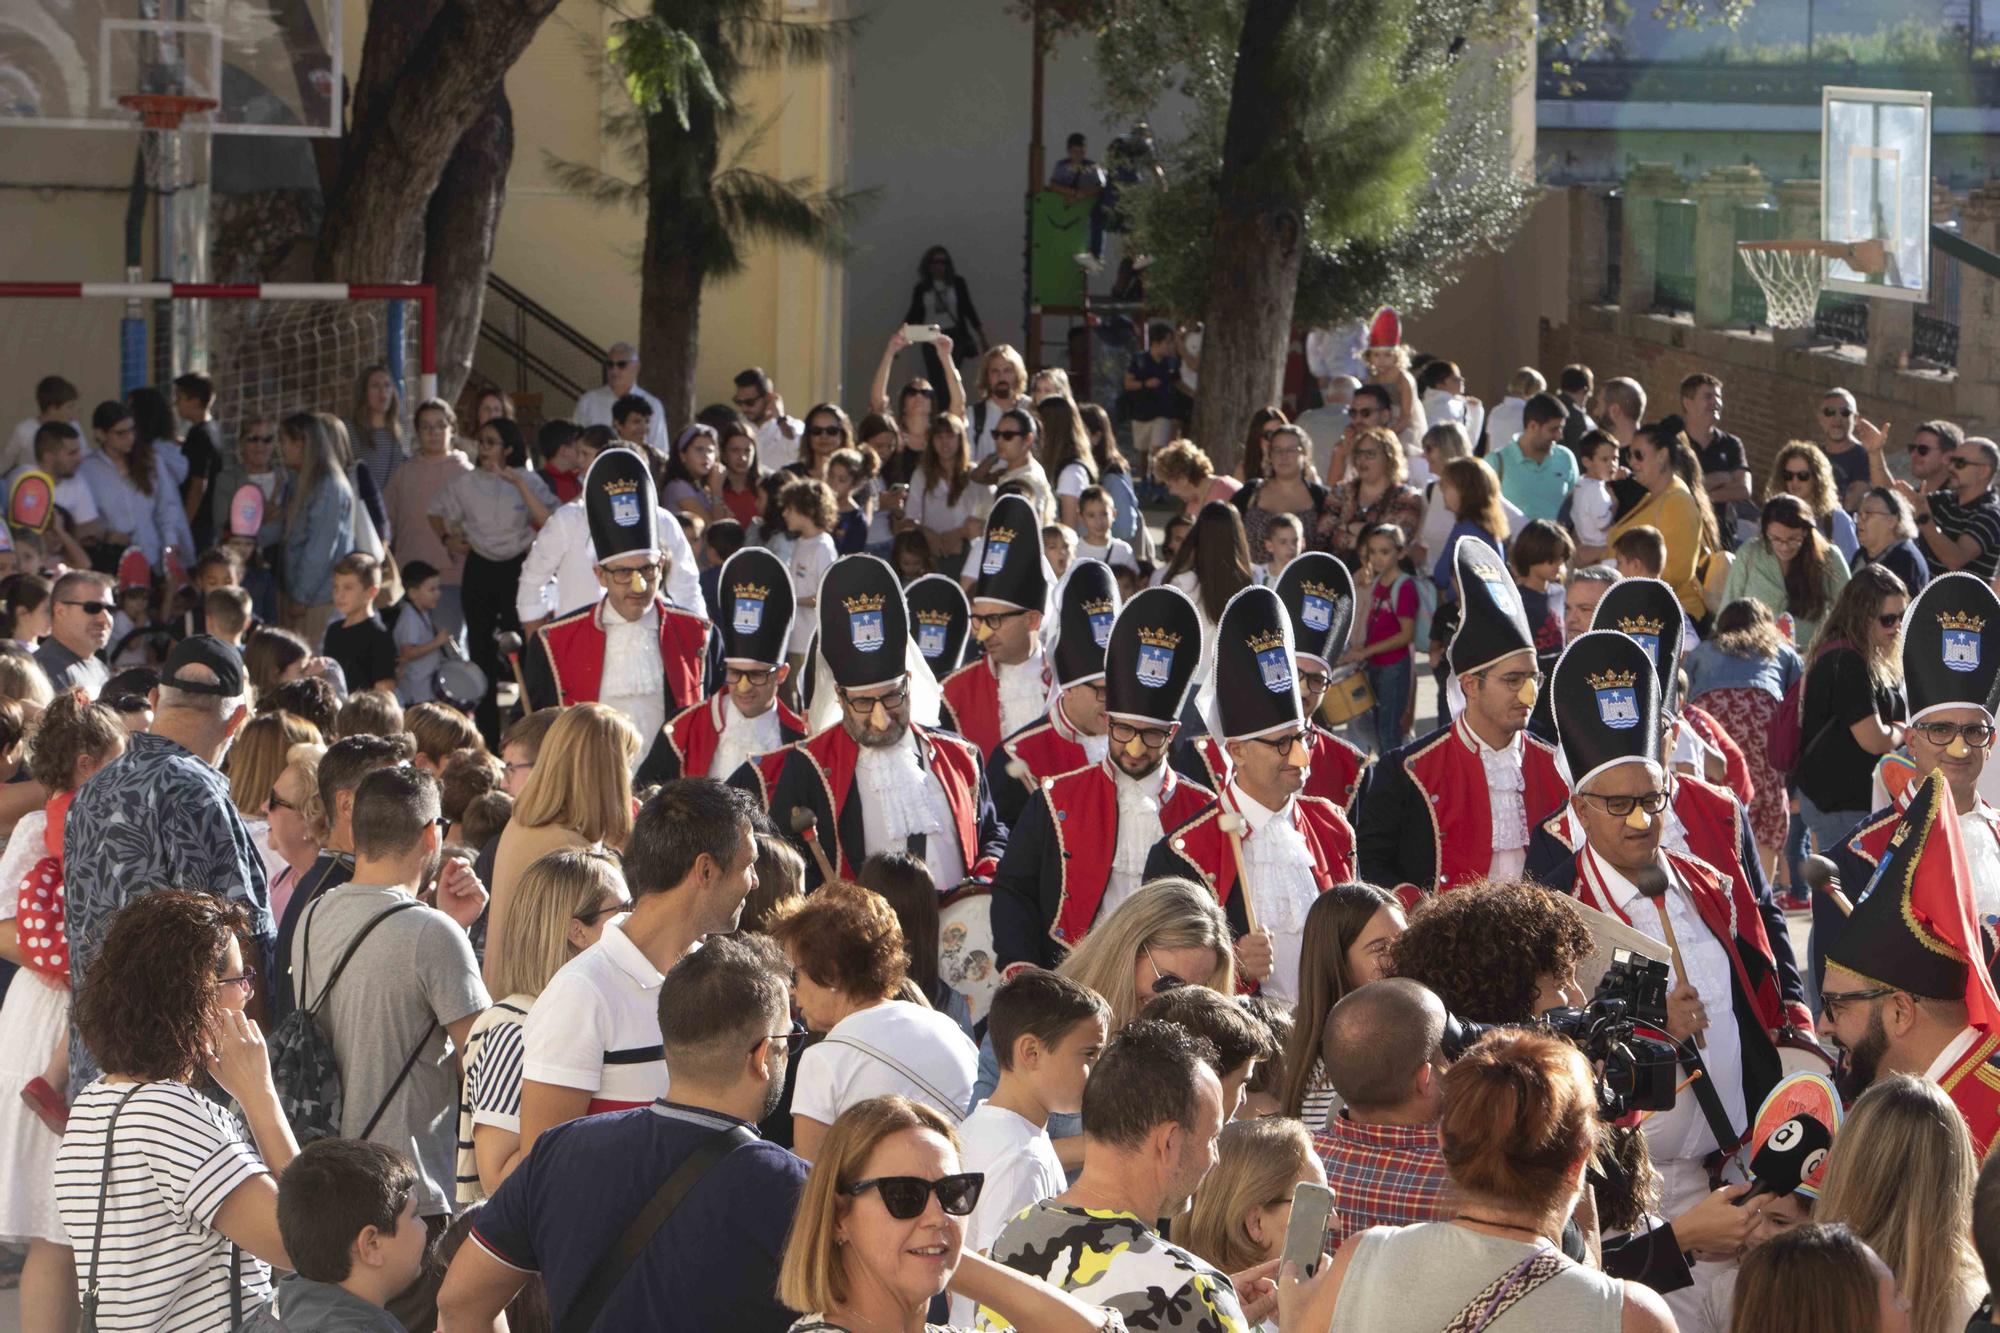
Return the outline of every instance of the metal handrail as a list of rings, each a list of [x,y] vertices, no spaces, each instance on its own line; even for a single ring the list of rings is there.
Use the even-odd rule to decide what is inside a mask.
[[[510,364],[505,372],[494,366],[488,376],[517,393],[533,392],[540,385],[574,401],[600,382],[607,353],[570,324],[496,273],[487,273],[488,298],[481,315],[480,342]]]
[[[487,277],[488,286],[508,301],[519,307],[551,332],[578,350],[602,363],[607,357],[607,350],[590,341],[587,337],[521,290],[489,270]]]

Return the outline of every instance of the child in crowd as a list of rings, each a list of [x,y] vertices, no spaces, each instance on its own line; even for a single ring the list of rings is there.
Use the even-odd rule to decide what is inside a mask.
[[[203,594],[200,606],[204,632],[229,644],[240,651],[254,622],[250,595],[241,587],[227,586],[210,590]]]
[[[865,550],[871,514],[864,503],[868,495],[862,488],[874,475],[873,455],[856,449],[839,449],[828,459],[825,478],[834,498],[837,520],[830,528],[838,553],[843,555],[858,553]]]
[[[1239,1121],[1283,1116],[1285,1065],[1282,1059],[1267,1059],[1258,1062],[1249,1081],[1244,1085],[1243,1100],[1236,1117]],[[1289,1048],[1293,1034],[1294,1012],[1264,995],[1242,995],[1235,998],[1269,1033],[1271,1050],[1283,1051]]]
[[[1363,665],[1372,693],[1371,719],[1375,730],[1374,744],[1380,753],[1401,745],[1407,734],[1403,721],[1414,680],[1413,645],[1421,597],[1415,580],[1401,568],[1406,542],[1402,528],[1386,522],[1364,531],[1359,547],[1363,563],[1356,573],[1356,646],[1340,654],[1339,665]]]
[[[74,384],[59,375],[50,375],[38,380],[35,387],[36,414],[17,423],[5,454],[0,460],[0,476],[12,471],[17,467],[34,461],[33,441],[41,425],[51,422],[64,422],[74,426],[77,422],[80,392]]]
[[[837,519],[834,494],[826,483],[808,478],[786,484],[780,499],[782,515],[795,543],[789,561],[797,611],[788,652],[791,682],[800,681],[806,655],[817,626],[817,593],[821,579],[839,555],[830,531]]]
[[[1075,556],[1078,544],[1076,533],[1066,525],[1059,523],[1050,523],[1042,529],[1044,555],[1056,578],[1060,580],[1066,573]]]
[[[909,529],[895,534],[891,549],[891,561],[901,581],[906,585],[937,570],[936,558],[924,533],[917,529]]]
[[[307,1144],[285,1168],[278,1182],[277,1218],[280,1235],[294,1268],[244,1323],[245,1333],[276,1333],[305,1329],[343,1330],[349,1333],[400,1333],[404,1325],[384,1307],[420,1277],[430,1254],[426,1222],[417,1216],[419,1175],[410,1161],[392,1148],[365,1140],[326,1139]]]
[[[459,827],[460,845],[475,849],[483,849],[497,838],[510,820],[514,798],[505,791],[493,791],[477,797],[468,804]]]
[[[414,765],[435,775],[440,773],[447,757],[460,750],[468,748],[484,750],[484,743],[473,723],[466,715],[444,703],[431,701],[413,705],[405,713],[405,728],[415,743]]]
[[[958,1126],[963,1170],[984,1172],[985,1182],[977,1205],[965,1221],[963,1246],[984,1254],[1007,1222],[1030,1206],[1067,1189],[1067,1178],[1046,1129],[1050,1114],[1074,1114],[1081,1109],[1084,1086],[1097,1056],[1108,1039],[1109,1010],[1102,998],[1073,980],[1045,970],[1027,968],[1000,986],[988,1014],[988,1034],[1001,1072],[995,1091]],[[952,1324],[970,1327],[974,1318],[970,1302],[954,1295]]]
[[[1295,515],[1287,513],[1274,516],[1264,538],[1271,558],[1265,563],[1252,566],[1253,577],[1260,585],[1275,586],[1284,569],[1298,554],[1303,544],[1304,536],[1303,522]]]
[[[1666,561],[1666,549],[1663,535],[1660,530],[1649,525],[1641,525],[1625,531],[1613,544],[1610,550],[1614,565],[1621,578],[1658,578],[1664,569]]]
[[[1568,532],[1548,520],[1530,520],[1515,537],[1509,551],[1509,559],[1539,655],[1560,652],[1565,642],[1562,611],[1564,568],[1575,549]]]
[[[320,652],[339,665],[351,690],[374,688],[392,691],[396,688],[397,650],[395,640],[373,607],[381,585],[381,568],[373,556],[357,551],[343,557],[333,566],[331,599],[340,618],[327,624]]]
[[[712,621],[721,615],[719,578],[722,565],[747,541],[742,525],[732,518],[723,517],[712,521],[705,529],[699,555],[700,567],[700,584],[705,605],[705,612]]]
[[[1157,562],[1162,571],[1171,565],[1181,545],[1193,527],[1193,521],[1184,513],[1176,513],[1165,523]]]
[[[1619,471],[1617,441],[1606,432],[1594,430],[1582,436],[1577,449],[1581,475],[1572,490],[1571,521],[1576,540],[1574,559],[1577,565],[1595,564],[1606,557],[1608,529],[1615,513],[1615,501],[1609,485]]]
[[[376,689],[367,689],[354,692],[340,708],[335,723],[337,740],[359,735],[377,736],[388,738],[403,734],[407,728],[404,712],[392,694]]]
[[[1130,543],[1113,535],[1113,527],[1117,519],[1116,502],[1102,486],[1093,485],[1085,488],[1079,495],[1079,516],[1082,527],[1075,554],[1080,558],[1097,559],[1116,569],[1125,564],[1136,571],[1138,562]]]
[[[404,600],[392,636],[397,658],[395,695],[406,708],[435,699],[433,679],[443,659],[443,649],[455,639],[451,632],[437,630],[433,617],[442,594],[441,571],[423,560],[413,560],[403,568]]]
[[[224,453],[219,427],[210,414],[216,391],[213,379],[204,374],[190,372],[177,376],[171,384],[175,416],[186,428],[180,445],[188,461],[190,476],[187,499],[196,506],[190,518],[192,535],[198,546],[207,546],[215,532],[215,497],[212,487],[219,474]],[[198,496],[192,490],[196,481],[202,487]]]
[[[500,761],[484,750],[468,747],[451,753],[446,757],[439,774],[440,814],[448,822],[445,837],[447,844],[463,844],[465,812],[480,797],[503,788],[505,771]]]
[[[114,655],[119,645],[135,630],[149,627],[154,623],[152,576],[141,555],[138,559],[120,558],[115,594],[112,632],[107,646]],[[128,551],[127,558],[135,553]]]
[[[582,471],[578,447],[582,429],[570,421],[558,419],[544,422],[537,434],[535,455],[543,461],[537,472],[556,497],[559,503],[567,503],[581,495]]]
[[[213,632],[207,627],[206,596],[211,591],[239,586],[241,569],[240,559],[225,547],[211,547],[199,556],[191,573],[193,593],[188,606],[175,620],[178,637],[184,637]]]
[[[1135,567],[1122,564],[1113,564],[1112,571],[1120,592],[1121,602],[1130,600],[1139,591],[1150,584],[1152,569],[1149,562],[1140,562]]]
[[[757,887],[746,897],[741,916],[741,930],[764,932],[773,912],[779,905],[802,895],[805,871],[804,859],[788,841],[776,834],[759,833],[755,835],[756,855],[755,865]]]

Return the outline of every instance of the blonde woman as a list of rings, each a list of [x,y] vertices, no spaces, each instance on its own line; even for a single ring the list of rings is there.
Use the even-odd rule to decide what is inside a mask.
[[[1859,545],[1856,523],[1842,506],[1830,460],[1816,445],[1794,439],[1781,447],[1776,456],[1764,492],[1767,499],[1783,493],[1795,496],[1807,505],[1817,523],[1820,534],[1837,549],[1844,560],[1852,564]]]
[[[845,1111],[833,1126],[801,1192],[780,1268],[777,1296],[788,1308],[810,1312],[791,1326],[791,1333],[959,1333],[925,1322],[929,1303],[947,1289],[995,1312],[1011,1327],[1062,1333],[1088,1333],[1125,1328],[1121,1318],[963,1249],[965,1218],[977,1203],[983,1178],[964,1171],[951,1125],[929,1106],[895,1095],[866,1099]],[[936,1251],[919,1259],[911,1250]]]
[[[625,716],[597,702],[567,708],[550,729],[529,778],[519,794],[496,851],[488,915],[488,939],[503,938],[515,889],[528,868],[548,852],[575,847],[622,849],[634,826],[630,775],[642,742]],[[483,968],[489,994],[500,994],[491,951]]]
[[[318,642],[331,613],[332,565],[356,548],[358,502],[342,462],[339,421],[325,413],[299,413],[285,418],[280,428],[280,455],[293,480],[285,505],[283,563],[291,623],[309,644]]]
[[[526,1013],[557,970],[601,937],[605,924],[630,908],[630,896],[614,857],[601,851],[573,847],[549,853],[532,864],[519,880],[506,932],[490,935],[486,959],[495,993],[504,996],[475,1021],[467,1038],[458,1126],[457,1203],[477,1203],[495,1190],[521,1160],[519,1103]]]
[[[1910,1308],[1911,1333],[1959,1333],[1985,1292],[1985,1281],[1971,1241],[1973,1191],[1978,1162],[1965,1122],[1947,1095],[1930,1080],[1899,1074],[1880,1077],[1853,1105],[1830,1154],[1813,1219],[1817,1223],[1843,1223],[1888,1264]]]
[[[269,879],[274,879],[287,863],[271,846],[268,814],[273,790],[295,746],[322,742],[318,728],[283,710],[254,717],[242,727],[229,751],[226,770],[232,800],[262,858]]]
[[[1234,993],[1236,979],[1231,934],[1227,919],[1213,894],[1185,879],[1162,879],[1144,885],[1097,925],[1057,968],[1058,972],[1097,992],[1111,1008],[1110,1036],[1134,1019],[1155,996],[1183,985],[1204,985],[1225,995]]]
[[[1223,1272],[1240,1272],[1279,1256],[1290,1219],[1293,1190],[1300,1183],[1326,1184],[1324,1169],[1306,1126],[1297,1120],[1274,1116],[1226,1124],[1218,1140],[1218,1161],[1196,1189],[1190,1211],[1173,1225],[1175,1240]]]
[[[299,882],[311,869],[323,849],[326,836],[317,785],[317,771],[326,747],[316,742],[294,745],[287,753],[285,765],[269,787],[263,809],[269,851],[279,864],[269,880],[270,911],[274,920],[281,920]]]

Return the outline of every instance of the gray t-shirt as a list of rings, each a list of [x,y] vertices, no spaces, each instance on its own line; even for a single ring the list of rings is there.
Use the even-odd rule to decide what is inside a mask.
[[[420,1216],[441,1216],[451,1212],[458,1091],[445,1026],[482,1012],[490,1003],[467,934],[450,917],[426,905],[400,911],[369,934],[318,1013],[343,1077],[342,1136],[358,1138],[420,1040],[424,1049],[369,1137],[409,1156],[421,1170]],[[329,891],[306,911],[293,942],[293,965],[301,1006],[317,1000],[350,941],[376,916],[410,897],[402,888],[347,883]]]

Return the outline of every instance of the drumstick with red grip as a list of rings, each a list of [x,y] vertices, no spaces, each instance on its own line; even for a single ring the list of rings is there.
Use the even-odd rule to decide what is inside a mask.
[[[833,884],[838,879],[818,835],[816,814],[810,807],[802,804],[794,807],[789,817],[789,822],[793,830],[805,843],[815,860],[825,884]]]

